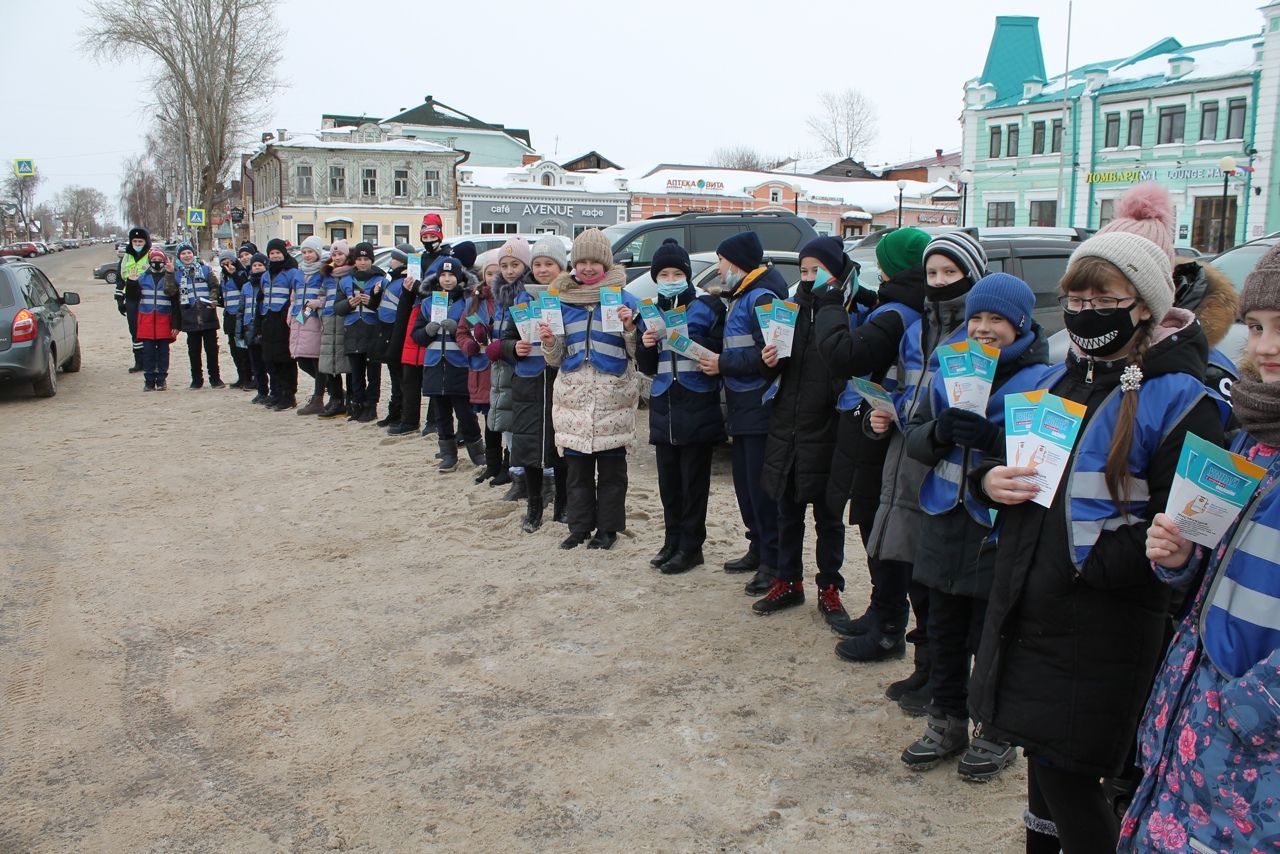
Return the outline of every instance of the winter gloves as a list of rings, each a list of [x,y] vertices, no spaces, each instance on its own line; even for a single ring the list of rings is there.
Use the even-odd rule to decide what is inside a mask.
[[[994,453],[1003,440],[1003,431],[984,416],[954,407],[949,407],[940,414],[934,423],[934,437],[940,444],[955,445],[988,453]]]
[[[432,321],[426,324],[424,331],[428,337],[433,338],[439,334],[441,330],[441,323]]]

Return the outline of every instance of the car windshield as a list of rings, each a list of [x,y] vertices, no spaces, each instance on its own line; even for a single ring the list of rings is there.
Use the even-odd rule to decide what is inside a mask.
[[[1243,286],[1245,278],[1254,268],[1263,255],[1271,249],[1274,244],[1268,243],[1252,243],[1230,250],[1213,259],[1210,263],[1226,275],[1238,292]]]
[[[619,244],[620,239],[624,238],[647,221],[642,220],[637,221],[617,224],[608,227],[603,230],[603,234],[608,238],[611,246],[615,246]]]

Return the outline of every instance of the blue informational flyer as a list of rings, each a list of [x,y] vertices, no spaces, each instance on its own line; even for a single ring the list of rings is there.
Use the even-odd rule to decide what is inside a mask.
[[[431,322],[442,323],[448,318],[448,298],[447,294],[441,291],[434,291],[431,296],[431,313],[430,318]]]
[[[940,346],[937,350],[939,365],[949,406],[985,416],[999,356],[999,350],[970,339],[964,341]]]
[[[599,292],[602,327],[603,332],[618,333],[624,331],[624,325],[619,315],[619,310],[623,304],[622,289],[618,287],[602,287]]]
[[[1006,461],[1009,466],[1036,468],[1035,474],[1022,478],[1039,485],[1040,490],[1032,500],[1046,508],[1050,507],[1063,477],[1087,410],[1085,405],[1053,395],[1044,389],[1007,395],[1004,401],[1005,409]]]
[[[849,386],[861,396],[872,409],[889,413],[895,423],[900,425],[899,418],[892,394],[876,383],[862,378],[854,378],[849,381]]]
[[[541,295],[539,302],[539,313],[538,318],[540,322],[547,324],[552,334],[558,336],[563,336],[565,332],[559,294],[558,290],[548,290]]]
[[[1181,451],[1165,511],[1175,522],[1186,539],[1208,548],[1216,547],[1254,493],[1266,473],[1264,469],[1242,457],[1188,432]]]

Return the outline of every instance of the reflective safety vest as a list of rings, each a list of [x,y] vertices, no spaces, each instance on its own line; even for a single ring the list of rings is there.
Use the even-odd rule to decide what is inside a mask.
[[[693,392],[711,392],[717,389],[717,379],[702,372],[697,361],[673,350],[665,342],[660,342],[661,349],[656,374],[652,382],[651,395],[658,396],[666,393],[674,381]],[[688,328],[687,336],[691,338],[707,337],[717,318],[714,310],[701,300],[696,298],[687,304],[686,317]]]
[[[336,278],[330,275],[324,275],[323,282],[324,305],[322,307],[320,313],[323,316],[333,316],[336,312],[336,303],[339,292],[339,284]]]
[[[158,276],[151,273],[149,269],[137,279],[141,293],[138,309],[138,319],[137,323],[138,337],[145,340],[167,340],[171,337],[172,325],[172,299],[164,293],[163,275]]]
[[[941,515],[951,511],[962,501],[974,522],[989,528],[993,525],[994,511],[977,502],[969,492],[965,480],[966,474],[986,457],[983,452],[954,445],[946,456],[929,471],[921,485],[919,503],[922,510],[929,515]],[[1055,371],[1055,367],[1048,365],[1028,365],[1006,379],[999,388],[993,391],[988,402],[986,414],[988,421],[999,428],[1004,426],[1004,399],[1007,394],[1022,393],[1046,387],[1046,381]],[[930,397],[934,418],[938,417],[948,405],[943,378],[940,373],[935,375],[931,383]]]
[[[565,328],[565,354],[561,370],[570,373],[587,364],[599,371],[619,377],[625,373],[628,363],[625,341],[621,333],[604,332],[601,328],[602,322],[599,305],[594,305],[589,310],[583,306],[564,303],[562,307],[562,316]],[[634,311],[638,310],[634,297],[624,291],[622,301]]]
[[[306,301],[324,297],[325,293],[325,277],[323,271],[318,271],[309,275],[303,274],[302,286],[293,294],[293,313],[303,310]]]
[[[209,268],[203,264],[196,265],[177,265],[173,274],[181,305],[189,307],[194,306],[199,299],[211,302],[209,283]]]
[[[904,304],[895,302],[877,307],[864,317],[854,314],[850,316],[850,326],[852,331],[886,312],[895,312],[901,317],[904,330],[909,328],[920,319],[920,312]],[[852,411],[862,402],[862,398],[854,388],[852,382],[848,382],[838,399],[836,407],[839,412]],[[888,392],[894,392],[899,384],[898,365],[896,360],[889,368],[880,384]]]
[[[239,315],[243,302],[241,288],[231,276],[225,276],[223,282],[222,295],[224,310],[226,314],[234,317]]]
[[[1280,648],[1280,492],[1276,469],[1280,464],[1280,455],[1272,455],[1269,460],[1256,456],[1254,462],[1270,469],[1270,484],[1265,480],[1241,514],[1216,565],[1216,572],[1200,618],[1201,640],[1214,666],[1226,677],[1237,679]],[[1233,443],[1232,450],[1243,455],[1256,440],[1242,431]]]
[[[344,319],[344,326],[351,326],[358,322],[362,322],[371,325],[377,323],[377,311],[366,305],[357,305]],[[348,274],[341,279],[339,287],[343,295],[348,299],[354,295],[357,282],[352,274]],[[385,281],[382,276],[373,276],[359,284],[362,292],[368,294],[379,284]]]
[[[294,268],[288,268],[281,271],[273,277],[269,272],[263,275],[263,297],[259,311],[263,316],[269,312],[277,312],[285,310],[288,306],[291,295],[295,288],[301,287],[302,281],[301,272]]]
[[[771,299],[779,299],[773,291],[765,288],[754,288],[747,291],[740,297],[730,303],[726,317],[723,342],[723,352],[728,353],[739,350],[753,349],[759,352],[754,334],[758,327],[758,322],[755,317],[754,308],[756,301],[762,296],[767,296]],[[766,383],[763,377],[745,378],[747,377],[723,376],[725,387],[735,392],[745,392],[764,388]]]
[[[436,339],[426,346],[424,353],[424,367],[433,367],[441,363],[442,359],[449,365],[460,368],[468,368],[468,359],[457,343],[455,336],[442,331],[437,334]],[[464,297],[450,303],[448,307],[448,318],[457,323],[463,319],[466,302]],[[421,305],[421,312],[429,321],[431,313],[430,293],[423,297]]]
[[[476,355],[468,357],[468,368],[474,372],[482,372],[490,367],[491,363],[483,346]],[[478,303],[475,313],[479,318],[481,324],[490,325],[490,335],[496,338],[498,334],[490,323],[490,312],[488,300],[481,299]],[[465,305],[468,300],[464,300],[462,304]]]
[[[399,304],[403,293],[404,277],[388,278],[384,283],[384,288],[376,312],[379,322],[387,324],[395,324]]]

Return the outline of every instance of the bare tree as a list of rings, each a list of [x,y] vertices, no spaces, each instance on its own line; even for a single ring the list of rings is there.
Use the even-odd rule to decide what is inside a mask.
[[[23,231],[20,239],[25,241],[31,239],[31,227],[33,219],[33,209],[35,205],[35,194],[42,180],[40,174],[20,177],[15,174],[11,174],[5,177],[3,184],[3,191],[5,198],[16,206],[18,220],[22,225]]]
[[[162,227],[169,228],[169,214],[165,187],[145,154],[127,158],[122,162],[120,192],[120,211],[126,222],[132,225],[140,225],[158,233]]]
[[[152,88],[163,117],[176,134],[180,185],[175,187],[192,207],[210,208],[220,186],[226,179],[236,161],[236,150],[280,86],[274,74],[279,56],[279,31],[273,18],[277,0],[97,0],[90,4],[90,26],[82,32],[82,45],[100,60],[113,61],[120,53],[152,59],[157,65]]]
[[[814,137],[821,143],[824,153],[842,157],[857,158],[876,138],[878,121],[875,108],[861,92],[851,87],[840,92],[823,92],[819,97],[820,111],[807,118],[807,125]]]
[[[63,190],[55,196],[54,203],[64,223],[70,228],[71,236],[78,237],[91,233],[94,229],[98,218],[108,210],[107,196],[97,189],[73,185]]]
[[[713,165],[728,168],[752,171],[766,171],[773,166],[776,160],[747,145],[721,146],[712,152]]]

